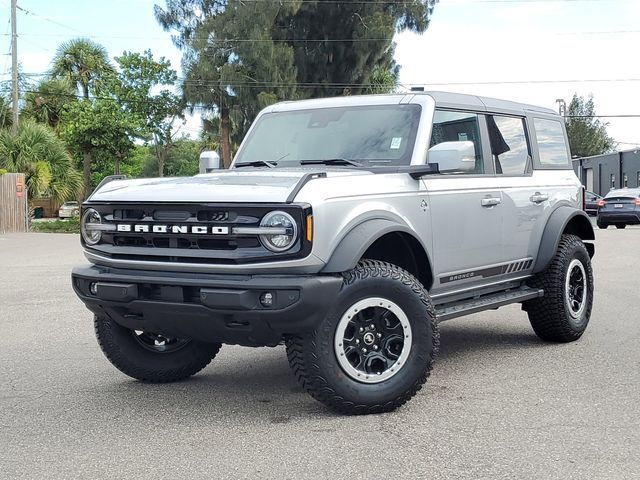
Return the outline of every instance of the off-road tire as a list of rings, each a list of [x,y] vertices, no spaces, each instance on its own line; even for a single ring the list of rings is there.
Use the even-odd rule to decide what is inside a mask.
[[[352,270],[344,274],[344,283],[332,310],[318,327],[312,333],[302,337],[287,337],[286,342],[287,356],[291,367],[300,384],[314,398],[341,414],[372,414],[393,411],[411,399],[421,388],[430,374],[439,346],[439,335],[434,308],[427,292],[421,283],[409,273],[397,266],[379,261],[363,260]],[[412,332],[412,345],[404,365],[395,375],[379,383],[371,384],[358,382],[345,373],[338,361],[333,339],[341,318],[354,303],[371,297],[383,297],[397,304],[407,316]]]
[[[192,340],[177,350],[170,352],[155,352],[145,348],[135,339],[132,331],[121,326],[108,317],[95,316],[94,321],[95,332],[99,345],[107,359],[118,369],[125,374],[141,381],[152,383],[167,383],[183,380],[195,374],[208,365],[221,348],[221,344],[205,343]]]
[[[528,313],[529,320],[537,336],[543,340],[557,342],[571,342],[579,339],[584,332],[589,322],[593,300],[593,274],[590,258],[587,250],[581,239],[574,235],[562,235],[555,255],[546,270],[536,275],[529,283],[530,287],[544,289],[544,297],[525,302],[523,306]],[[581,315],[576,319],[572,317],[566,300],[565,282],[569,267],[573,259],[577,259],[581,262],[586,274],[586,285],[585,308]]]
[[[624,229],[626,228],[626,224],[617,224],[615,225],[617,229]]]

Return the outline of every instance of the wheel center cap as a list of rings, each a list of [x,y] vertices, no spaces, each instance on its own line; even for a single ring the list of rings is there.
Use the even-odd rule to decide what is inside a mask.
[[[375,337],[373,333],[369,332],[363,336],[363,340],[366,345],[372,345],[375,341]]]

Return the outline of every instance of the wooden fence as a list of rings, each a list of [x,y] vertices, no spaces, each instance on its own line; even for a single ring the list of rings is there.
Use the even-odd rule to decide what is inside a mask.
[[[27,196],[24,174],[7,173],[9,174],[0,175],[0,234],[15,232],[23,232],[27,231],[27,219],[28,215]]]

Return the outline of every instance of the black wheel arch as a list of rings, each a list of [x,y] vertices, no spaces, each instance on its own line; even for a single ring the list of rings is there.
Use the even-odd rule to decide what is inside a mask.
[[[393,264],[407,271],[417,278],[428,291],[434,282],[431,260],[424,245],[410,228],[387,219],[370,219],[359,224],[351,229],[338,244],[322,271],[324,273],[340,273],[353,270],[361,259],[377,260]]]
[[[557,249],[563,234],[570,234],[578,236],[585,244],[590,257],[593,257],[595,253],[595,246],[592,242],[595,238],[595,234],[591,221],[588,216],[584,211],[568,206],[562,206],[553,211],[545,227],[541,240],[536,261],[533,272],[538,273],[546,269],[553,258]]]

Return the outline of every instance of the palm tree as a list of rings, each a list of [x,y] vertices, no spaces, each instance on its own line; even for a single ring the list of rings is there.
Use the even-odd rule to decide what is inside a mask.
[[[26,184],[31,196],[37,197],[46,195],[50,195],[59,202],[77,198],[83,187],[82,176],[74,167],[72,159],[66,149],[64,142],[56,136],[52,129],[45,125],[36,123],[30,119],[20,123],[20,128],[15,133],[8,129],[0,129],[0,169],[4,169],[10,172],[26,174]]]
[[[53,78],[65,78],[80,89],[84,99],[89,99],[90,92],[97,93],[103,88],[107,78],[115,72],[114,67],[110,64],[107,51],[103,46],[88,39],[78,38],[62,43],[58,48],[52,63],[51,74]]]
[[[48,78],[39,82],[35,89],[27,93],[25,97],[25,107],[22,112],[25,117],[33,119],[40,123],[45,123],[55,130],[58,127],[63,109],[69,103],[77,101],[74,92],[74,87],[68,78]]]

